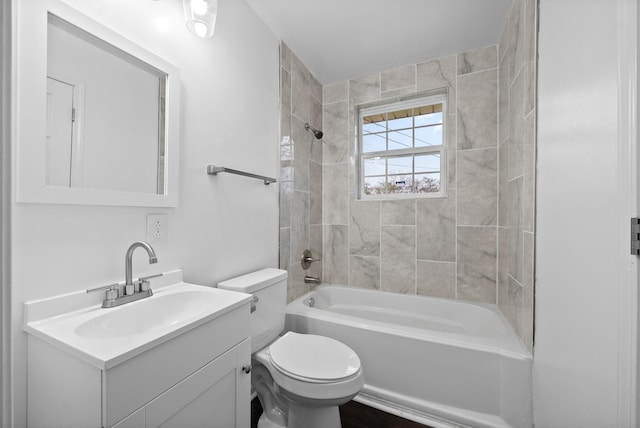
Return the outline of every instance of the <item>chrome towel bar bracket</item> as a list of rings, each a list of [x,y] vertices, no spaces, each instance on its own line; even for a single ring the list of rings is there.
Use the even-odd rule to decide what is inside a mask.
[[[268,185],[271,183],[275,183],[277,179],[246,172],[224,167],[220,167],[212,165],[207,165],[207,174],[212,175],[216,175],[219,173],[224,172],[258,179],[263,180],[264,184]]]

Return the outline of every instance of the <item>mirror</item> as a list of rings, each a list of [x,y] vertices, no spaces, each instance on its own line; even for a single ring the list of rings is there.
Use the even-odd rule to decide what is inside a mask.
[[[25,43],[33,45],[33,49],[22,49],[18,64],[32,63],[33,72],[24,77],[34,76],[32,85],[18,85],[18,96],[31,108],[22,110],[18,117],[19,129],[34,137],[18,139],[18,202],[29,202],[147,206],[177,206],[177,147],[179,104],[179,74],[177,68],[136,44],[57,0],[42,2],[46,7],[31,5],[24,7],[34,9],[20,14],[19,19],[44,13],[46,26],[43,31],[22,31]],[[33,20],[27,25],[21,22],[18,28],[33,28]],[[30,121],[22,120],[26,114]]]
[[[74,187],[164,194],[164,145],[164,105],[166,74],[59,18],[49,12],[47,35],[47,90],[46,185],[51,186]]]

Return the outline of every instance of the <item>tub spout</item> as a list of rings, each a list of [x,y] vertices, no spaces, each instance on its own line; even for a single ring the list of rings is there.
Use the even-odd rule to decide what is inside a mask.
[[[304,283],[309,284],[316,284],[316,285],[320,284],[321,280],[319,277],[315,277],[309,276],[308,275],[304,277]]]

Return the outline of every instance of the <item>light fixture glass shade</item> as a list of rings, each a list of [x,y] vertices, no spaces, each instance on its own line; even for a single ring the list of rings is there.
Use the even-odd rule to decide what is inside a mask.
[[[214,29],[217,16],[218,2],[217,0],[182,0],[186,24],[187,28],[198,37],[205,38],[211,37],[214,33]]]

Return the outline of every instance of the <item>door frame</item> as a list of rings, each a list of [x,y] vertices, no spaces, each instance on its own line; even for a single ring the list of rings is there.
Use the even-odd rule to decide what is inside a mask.
[[[13,56],[14,48],[12,33],[13,9],[11,0],[3,0],[0,4],[0,133],[0,347],[0,398],[2,409],[0,413],[0,426],[7,428],[12,426],[12,417],[13,411],[11,361],[12,354],[11,339],[11,229],[12,194],[12,149],[11,145],[13,132],[12,113],[13,99]]]
[[[64,76],[48,74],[46,78],[72,87],[72,107],[74,111],[74,115],[71,126],[70,169],[70,187],[83,187],[84,177],[84,131],[85,109],[85,102],[86,84],[83,82],[77,82]]]
[[[618,427],[637,427],[639,406],[638,399],[639,374],[638,347],[640,330],[638,326],[638,287],[639,271],[638,256],[630,255],[630,218],[640,216],[638,174],[639,155],[638,146],[638,61],[640,44],[637,40],[640,36],[638,24],[639,16],[638,0],[618,0],[619,27],[618,66],[618,172],[618,200],[620,253],[619,258],[618,278],[612,278],[612,283],[617,285],[619,307],[618,320]]]

